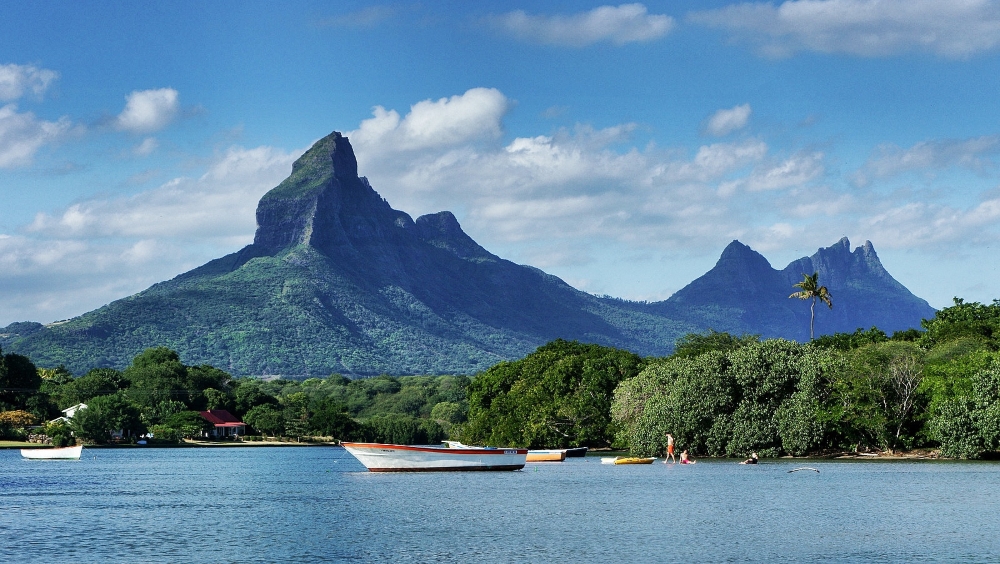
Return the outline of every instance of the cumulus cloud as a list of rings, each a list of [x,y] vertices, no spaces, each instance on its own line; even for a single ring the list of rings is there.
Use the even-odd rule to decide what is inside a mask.
[[[786,57],[801,51],[814,51],[824,53],[843,53],[866,57],[880,57],[912,52],[931,53],[944,58],[960,59],[995,50],[1000,43],[1000,7],[995,0],[965,0],[955,1],[923,0],[788,0],[777,6],[770,3],[746,2],[717,9],[694,12],[688,15],[689,21],[730,32],[733,41],[751,45],[762,55],[770,57]]]
[[[293,155],[268,147],[259,147],[254,149],[232,148],[218,158],[203,175],[197,178],[177,177],[156,188],[125,198],[96,198],[76,203],[56,214],[39,213],[27,229],[28,233],[50,238],[77,237],[89,239],[107,237],[215,240],[222,245],[251,242],[255,227],[255,208],[260,197],[286,177],[290,171]]]
[[[616,6],[600,6],[587,12],[569,15],[532,15],[520,10],[493,17],[492,22],[499,28],[522,40],[538,43],[572,47],[582,47],[606,41],[619,46],[629,43],[651,41],[667,35],[675,27],[675,20],[668,15],[649,14],[646,7],[639,3]]]
[[[741,129],[746,126],[751,112],[750,104],[742,104],[729,109],[720,109],[711,116],[705,125],[705,129],[708,134],[719,137],[727,135],[732,132]]]
[[[455,98],[415,104],[405,116],[378,106],[373,119],[364,121],[359,129],[348,133],[359,160],[359,170],[393,206],[415,215],[449,209],[457,212],[470,232],[487,245],[523,244],[533,257],[566,256],[555,248],[574,238],[629,241],[640,246],[678,246],[696,241],[698,245],[725,243],[740,231],[735,217],[746,207],[731,205],[715,188],[720,181],[763,162],[768,153],[768,145],[757,138],[701,146],[691,154],[675,149],[660,150],[653,146],[626,149],[638,125],[629,123],[598,129],[583,124],[541,135],[516,137],[503,144],[496,143],[509,102],[499,91],[476,89],[458,98],[473,98],[470,93],[489,94],[489,111],[467,111]],[[435,123],[448,123],[449,129],[463,134],[448,136],[449,143],[430,143],[405,124],[428,122],[427,129],[436,130]],[[433,106],[433,120],[416,119]]]
[[[60,139],[75,129],[73,125],[68,118],[64,117],[55,122],[40,120],[31,112],[19,112],[16,104],[8,104],[0,108],[0,168],[11,168],[25,166],[31,163],[34,156],[39,149],[46,144],[51,143]]]
[[[133,91],[126,98],[126,105],[124,109],[115,120],[115,127],[120,130],[139,134],[150,133],[161,129],[168,125],[176,116],[179,110],[179,95],[177,90],[170,88],[162,88],[153,90]]]
[[[34,96],[40,98],[48,88],[59,76],[57,72],[46,69],[41,69],[31,65],[6,64],[0,66],[0,102],[13,101],[23,97],[26,93],[30,93]]]
[[[991,198],[965,209],[954,206],[929,202],[903,202],[868,215],[859,222],[861,227],[872,234],[871,239],[879,241],[882,246],[893,248],[915,248],[926,249],[941,248],[953,253],[957,245],[982,245],[996,242],[1000,236],[997,225],[1000,220],[1000,198]]]
[[[58,212],[37,214],[33,222],[12,235],[0,236],[0,284],[4,289],[0,302],[6,320],[37,319],[40,311],[50,316],[49,320],[72,316],[132,293],[235,250],[252,241],[255,228],[255,206],[262,195],[289,175],[292,161],[302,152],[289,153],[265,146],[251,149],[235,147],[217,156],[201,176],[175,178],[153,189],[128,197],[95,197],[78,202]],[[32,305],[29,315],[25,303]]]
[[[852,180],[856,186],[866,186],[874,179],[884,179],[908,172],[926,172],[954,167],[977,171],[995,167],[994,157],[1000,153],[1000,136],[985,136],[975,138],[956,140],[930,140],[917,143],[905,149],[893,144],[879,145],[863,166],[853,174]]]
[[[375,151],[415,151],[438,147],[445,147],[485,139],[498,139],[502,134],[502,119],[512,103],[496,89],[474,88],[462,94],[436,100],[425,100],[412,105],[408,114],[402,118],[396,110],[387,110],[381,106],[373,108],[373,117],[362,122],[359,129],[350,133],[352,144]]]
[[[735,237],[764,252],[828,245],[846,233],[859,240],[871,239],[878,248],[935,249],[934,245],[1000,240],[997,224],[1000,196],[966,209],[945,204],[946,193],[900,194],[845,186],[842,178],[828,170],[826,152],[785,147],[786,155],[774,154],[766,141],[755,137],[704,144],[690,150],[680,147],[635,146],[633,136],[640,126],[627,123],[600,129],[585,125],[516,137],[499,144],[493,132],[502,130],[503,115],[510,102],[499,102],[490,113],[458,111],[459,107],[441,103],[436,118],[465,133],[445,145],[414,141],[403,127],[421,104],[412,105],[410,115],[379,108],[380,115],[394,115],[389,127],[375,128],[372,120],[349,134],[359,160],[359,170],[392,205],[415,216],[447,209],[455,212],[470,235],[494,253],[558,271],[598,259],[588,250],[615,245],[619,252],[687,253],[716,252]],[[996,143],[988,137],[956,142],[928,141],[935,158],[922,158],[923,163],[978,165],[968,155],[977,155],[981,165]]]
[[[720,185],[720,193],[729,194],[738,189],[754,192],[782,190],[795,187],[800,187],[822,176],[825,171],[823,164],[823,154],[819,152],[797,154],[779,163],[756,166],[749,175]]]

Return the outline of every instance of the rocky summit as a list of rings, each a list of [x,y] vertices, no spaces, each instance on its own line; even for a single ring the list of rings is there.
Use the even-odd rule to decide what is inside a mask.
[[[124,367],[140,350],[163,345],[178,351],[186,364],[212,364],[238,375],[324,376],[336,372],[344,375],[474,373],[500,361],[520,358],[551,339],[562,338],[625,348],[644,355],[668,355],[677,337],[709,328],[799,339],[808,338],[808,305],[787,297],[802,274],[817,271],[835,298],[835,309],[817,313],[817,334],[876,325],[886,330],[914,327],[935,311],[889,276],[868,243],[851,253],[847,239],[777,272],[760,254],[735,241],[726,248],[716,267],[666,301],[649,304],[593,296],[535,268],[512,263],[488,252],[464,232],[452,213],[445,211],[416,218],[394,209],[358,174],[356,157],[347,138],[336,132],[320,140],[294,163],[290,176],[259,200],[255,241],[241,250],[74,319],[45,327],[21,322],[0,331],[0,343],[5,350],[28,355],[40,366],[65,365],[76,373],[98,366]]]

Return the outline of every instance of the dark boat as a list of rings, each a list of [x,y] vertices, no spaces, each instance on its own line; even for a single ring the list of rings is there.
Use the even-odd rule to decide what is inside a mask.
[[[584,457],[588,451],[588,447],[579,447],[575,448],[566,449],[566,457]]]

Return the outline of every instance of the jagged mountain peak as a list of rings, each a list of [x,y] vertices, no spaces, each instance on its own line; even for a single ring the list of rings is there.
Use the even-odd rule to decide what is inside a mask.
[[[465,233],[453,213],[445,211],[416,218],[392,208],[358,172],[354,151],[347,137],[336,131],[318,141],[294,163],[290,176],[262,197],[257,208],[258,228],[253,245],[65,323],[12,335],[0,334],[0,341],[46,365],[65,364],[80,372],[98,366],[124,367],[137,352],[155,345],[177,349],[186,364],[212,363],[238,374],[326,375],[334,372],[358,374],[473,373],[500,360],[517,358],[555,337],[627,348],[643,354],[664,355],[681,334],[708,329],[800,339],[808,338],[809,306],[787,297],[803,272],[825,269],[822,281],[833,291],[836,307],[817,316],[818,333],[878,325],[886,330],[912,327],[934,311],[887,275],[869,241],[851,254],[847,238],[779,271],[751,247],[732,240],[711,270],[662,303],[642,304],[602,299],[577,290],[552,275],[493,256]]]
[[[889,286],[897,290],[903,288],[884,268],[871,242],[866,240],[864,244],[851,251],[849,238],[843,237],[836,243],[828,247],[818,249],[812,256],[799,259],[790,263],[783,271],[790,281],[799,281],[802,275],[818,272],[821,285],[834,286],[847,286],[862,283],[869,286],[875,283],[885,286]]]

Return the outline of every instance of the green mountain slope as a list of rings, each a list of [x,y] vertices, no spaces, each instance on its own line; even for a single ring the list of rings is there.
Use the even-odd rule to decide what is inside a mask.
[[[502,360],[518,359],[557,337],[627,349],[642,355],[666,355],[680,335],[711,329],[804,339],[808,334],[808,306],[787,297],[802,272],[819,270],[837,305],[832,315],[824,310],[817,317],[817,334],[877,325],[888,330],[917,326],[934,312],[883,270],[869,244],[851,254],[846,240],[777,272],[763,257],[737,241],[727,247],[715,268],[664,302],[650,304],[595,297],[537,269],[516,264],[491,254],[466,235],[450,211],[412,218],[388,205],[357,172],[357,161],[348,139],[335,132],[319,141],[294,164],[291,175],[258,202],[255,242],[239,251],[69,321],[43,327],[33,323],[15,323],[0,332],[0,347],[28,356],[41,366],[65,365],[76,373],[103,366],[121,368],[146,347],[165,346],[178,351],[185,365],[212,364],[237,375],[322,376],[337,372],[346,375],[476,373]]]
[[[136,353],[150,346],[166,346],[179,351],[185,364],[212,363],[235,374],[296,376],[346,374],[474,373],[505,359],[519,358],[554,338],[594,342],[656,354],[666,354],[678,336],[698,328],[647,312],[637,304],[598,298],[577,290],[552,275],[495,257],[467,236],[449,211],[413,219],[391,207],[357,173],[353,151],[347,139],[336,133],[320,141],[295,163],[291,176],[262,198],[257,210],[258,228],[254,243],[238,252],[69,321],[9,341],[9,346],[45,366],[64,364],[76,373],[96,366],[125,366]]]

